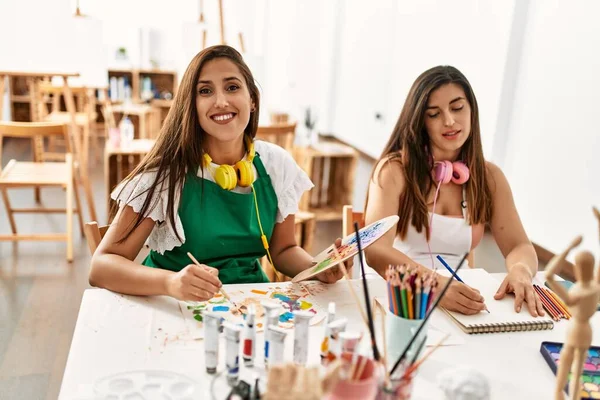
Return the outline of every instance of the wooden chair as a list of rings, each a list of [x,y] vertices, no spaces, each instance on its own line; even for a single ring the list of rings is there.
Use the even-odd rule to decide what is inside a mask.
[[[293,145],[295,137],[296,122],[291,123],[284,123],[267,126],[259,126],[257,131],[256,138],[257,139],[273,143],[278,145],[292,154],[293,152]]]
[[[359,229],[362,229],[365,225],[363,212],[354,212],[352,204],[343,206],[342,223],[342,238],[343,238],[354,232],[354,222],[358,222]]]
[[[17,241],[23,240],[46,241],[67,241],[67,260],[72,263],[73,257],[73,212],[78,214],[81,232],[83,235],[83,224],[81,216],[81,206],[75,181],[73,155],[70,144],[67,125],[52,123],[30,123],[2,122],[0,126],[0,166],[1,164],[2,142],[4,137],[29,138],[35,143],[34,152],[36,162],[22,162],[12,159],[0,173],[0,189],[7,212],[12,233],[8,235],[0,235],[0,240]],[[7,188],[38,187],[52,187],[50,186],[66,188],[66,208],[13,208],[10,203]],[[14,217],[14,213],[66,213],[66,234],[18,234]],[[44,138],[54,137],[64,138],[67,151],[64,162],[48,162],[47,154],[44,150]],[[75,194],[76,208],[72,206],[73,196]]]
[[[90,138],[92,138],[93,152],[95,156],[94,161],[98,160],[100,156],[100,148],[98,142],[98,136],[96,132],[93,128],[97,118],[95,90],[83,86],[77,87],[70,87],[75,99],[75,123],[80,131],[83,141],[81,150],[83,167],[87,168],[88,164],[90,149]],[[36,111],[34,121],[39,121],[68,124],[71,123],[71,114],[67,111],[61,111],[60,104],[61,96],[64,90],[62,86],[56,86],[48,81],[37,81],[30,85],[30,89],[34,94]],[[51,100],[51,109],[48,110],[47,105]]]
[[[92,222],[86,223],[84,227],[84,231],[87,243],[90,250],[91,255],[94,254],[99,244],[104,236],[110,225],[99,226],[97,222],[93,221]]]

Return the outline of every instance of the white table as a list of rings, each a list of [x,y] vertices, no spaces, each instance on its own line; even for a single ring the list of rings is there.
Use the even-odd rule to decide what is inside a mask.
[[[84,294],[62,383],[59,399],[93,399],[93,384],[99,378],[122,371],[155,369],[166,370],[186,375],[198,382],[205,392],[206,398],[210,398],[209,388],[211,377],[205,373],[203,341],[182,340],[178,335],[184,328],[184,321],[176,301],[167,297],[144,297],[126,296],[99,289],[89,289]],[[551,331],[542,331],[473,335],[464,334],[442,311],[432,315],[432,324],[439,329],[465,339],[464,345],[440,347],[420,369],[415,383],[413,399],[443,398],[436,386],[436,378],[441,371],[461,365],[472,367],[483,373],[490,382],[493,399],[552,399],[555,377],[538,350],[542,341],[564,341],[567,320],[559,321]],[[328,287],[327,291],[316,296],[320,305],[335,300],[337,307],[337,315],[349,318],[348,330],[364,330],[364,326],[354,304],[346,283],[342,281]],[[370,296],[385,296],[385,282],[381,279],[369,279]],[[317,349],[323,334],[323,324],[310,328],[311,347]],[[600,319],[597,314],[593,319],[594,333],[594,345],[600,344]],[[223,379],[217,382],[218,399],[227,395]],[[286,341],[286,359],[291,361],[292,331]],[[318,354],[316,350],[309,354],[309,363],[318,363]],[[224,346],[221,346],[219,371],[224,369]],[[360,281],[352,281],[353,285],[362,292]],[[262,334],[258,334],[258,345],[262,347]],[[501,279],[503,274],[495,274],[497,279]],[[377,322],[375,329],[380,330]]]

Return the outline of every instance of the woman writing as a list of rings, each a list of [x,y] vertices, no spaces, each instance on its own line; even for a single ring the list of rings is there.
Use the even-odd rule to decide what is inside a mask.
[[[365,217],[367,224],[389,215],[399,215],[398,227],[366,250],[367,262],[382,275],[389,264],[415,264],[423,268],[437,269],[435,255],[442,255],[450,265],[456,266],[463,255],[477,247],[483,235],[485,224],[489,224],[494,238],[504,257],[508,273],[494,297],[501,300],[508,292],[515,294],[515,311],[519,313],[524,302],[532,316],[544,315],[542,305],[531,283],[538,267],[536,253],[525,232],[516,209],[507,179],[498,167],[483,158],[477,102],[471,86],[463,74],[454,67],[438,66],[426,71],[418,77],[412,86],[393,132],[373,173],[369,188]],[[441,303],[447,309],[467,314],[475,314],[485,309],[484,300],[477,290],[459,282],[454,282]],[[448,278],[437,276],[441,284]]]

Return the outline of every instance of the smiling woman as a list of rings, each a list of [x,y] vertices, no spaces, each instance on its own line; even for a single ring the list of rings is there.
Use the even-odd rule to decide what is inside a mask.
[[[312,183],[287,152],[276,145],[254,140],[258,126],[260,94],[249,69],[238,52],[229,46],[214,46],[204,50],[194,57],[187,69],[163,128],[152,151],[112,194],[120,209],[93,257],[90,284],[126,294],[155,295],[166,294],[181,300],[203,301],[212,298],[222,284],[263,282],[268,281],[258,260],[267,254],[273,267],[291,277],[312,266],[312,257],[296,244],[294,217],[301,195],[312,187]],[[151,251],[142,266],[132,261],[148,238]],[[326,271],[317,277],[324,282],[334,282],[341,277],[341,271]],[[192,264],[188,253],[200,262]]]

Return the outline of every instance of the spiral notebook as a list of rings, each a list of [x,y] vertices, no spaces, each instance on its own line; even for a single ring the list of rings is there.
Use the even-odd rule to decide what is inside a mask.
[[[501,282],[482,269],[459,270],[458,276],[468,285],[480,291],[490,312],[483,311],[475,315],[465,315],[443,309],[462,330],[469,334],[475,334],[505,332],[540,330],[554,329],[554,322],[547,315],[542,317],[531,317],[525,302],[519,314],[514,311],[514,296],[510,294],[503,299],[498,301],[493,298]]]

